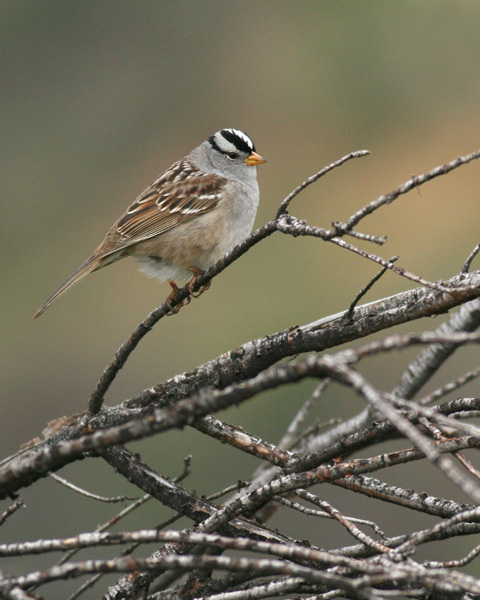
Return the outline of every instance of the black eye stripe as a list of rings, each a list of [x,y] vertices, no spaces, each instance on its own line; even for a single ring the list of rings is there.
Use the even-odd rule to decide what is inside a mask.
[[[217,143],[215,139],[215,135],[211,135],[209,139],[209,142],[212,147],[219,152],[226,154],[227,153],[222,150],[221,150]]]

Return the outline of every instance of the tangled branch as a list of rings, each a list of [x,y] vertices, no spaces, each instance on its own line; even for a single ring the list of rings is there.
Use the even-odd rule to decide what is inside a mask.
[[[480,582],[463,569],[480,555],[477,536],[480,532],[480,474],[473,462],[480,447],[480,431],[474,419],[480,415],[480,398],[456,396],[464,385],[477,381],[480,367],[466,370],[427,394],[421,390],[460,347],[478,355],[480,312],[480,271],[469,271],[479,247],[471,252],[460,273],[439,282],[430,281],[401,264],[401,257],[385,258],[354,246],[352,239],[383,247],[387,237],[354,229],[366,218],[414,189],[480,157],[480,151],[456,159],[411,179],[354,212],[347,220],[322,227],[302,221],[289,212],[293,201],[303,190],[351,160],[369,154],[365,150],[346,155],[307,179],[281,202],[274,218],[196,279],[197,288],[204,286],[254,246],[275,233],[314,237],[379,264],[383,268],[352,301],[343,300],[339,312],[250,341],[186,373],[179,374],[108,408],[103,401],[114,379],[145,336],[173,308],[189,298],[188,286],[178,290],[170,303],[155,308],[121,346],[103,373],[83,414],[61,418],[47,427],[43,440],[32,442],[0,463],[0,498],[7,500],[71,463],[86,459],[91,468],[99,460],[137,488],[140,498],[132,499],[130,494],[113,498],[91,493],[56,476],[56,480],[90,501],[121,502],[128,505],[96,530],[74,536],[0,543],[0,556],[4,561],[60,552],[62,559],[51,567],[14,575],[0,572],[0,598],[32,600],[43,586],[91,576],[69,594],[77,599],[97,586],[96,596],[111,600],[119,598],[241,600],[290,594],[296,597],[377,599],[395,594],[425,599],[446,594],[462,597],[480,596]],[[172,481],[133,452],[126,444],[188,427],[210,437],[220,450],[226,445],[239,456],[257,461],[250,482],[240,481],[234,470],[221,489],[207,497],[182,486],[191,471],[191,458],[186,460],[184,472]],[[284,432],[278,430],[278,443],[224,421],[218,413],[249,402],[261,403],[265,391],[290,390],[303,395],[298,383],[313,379],[316,387]],[[362,371],[366,361],[395,360],[413,348],[418,354],[402,371],[399,382],[387,389]],[[111,531],[126,515],[139,510],[149,500],[168,508],[173,515],[159,524],[130,531]],[[417,288],[359,306],[358,302],[386,271],[418,284]],[[327,394],[335,399],[349,392],[364,409],[343,420],[324,421],[314,416]],[[313,527],[311,537],[300,543],[291,533],[293,520],[330,520],[352,545],[328,541]],[[337,347],[407,323],[446,313],[458,308],[439,328],[412,333],[391,333],[342,350]],[[426,464],[464,496],[463,502],[418,490]],[[393,520],[382,519],[387,505],[431,518],[421,530],[402,521],[400,534],[394,534]],[[357,504],[349,501],[353,492],[380,504],[379,521],[355,516]],[[386,468],[392,480],[399,464],[411,469],[411,489],[379,479]],[[4,509],[0,522],[4,526],[20,518],[24,501],[18,500]],[[444,546],[445,560],[419,558],[418,549],[432,546]],[[452,550],[451,541],[461,537],[474,543],[460,558]],[[338,489],[344,509],[322,496],[327,487]],[[119,574],[113,585],[100,588],[101,577],[109,572]]]

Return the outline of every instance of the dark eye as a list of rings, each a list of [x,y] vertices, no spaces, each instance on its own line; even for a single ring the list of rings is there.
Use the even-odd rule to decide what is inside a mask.
[[[236,160],[234,159],[238,158],[238,153],[233,151],[226,154],[230,160]]]

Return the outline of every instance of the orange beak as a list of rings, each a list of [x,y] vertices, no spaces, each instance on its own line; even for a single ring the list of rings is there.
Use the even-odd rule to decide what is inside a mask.
[[[256,166],[265,163],[266,161],[263,157],[254,151],[252,151],[250,155],[246,158],[245,163],[250,166]]]

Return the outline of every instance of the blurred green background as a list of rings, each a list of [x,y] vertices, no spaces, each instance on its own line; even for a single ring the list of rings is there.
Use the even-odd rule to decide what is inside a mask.
[[[92,252],[112,223],[143,188],[174,161],[223,126],[245,129],[268,162],[259,169],[261,200],[256,226],[271,219],[284,196],[314,171],[353,150],[368,148],[373,154],[336,170],[295,200],[290,211],[314,224],[327,227],[412,176],[480,147],[480,4],[475,1],[333,2],[281,1],[121,1],[48,2],[5,0],[0,3],[2,252],[1,257],[1,456],[39,434],[50,419],[83,411],[96,381],[118,347],[142,318],[165,298],[170,288],[140,274],[133,260],[122,261],[83,280],[34,322],[30,316],[62,281]],[[149,386],[213,358],[245,341],[342,310],[378,267],[319,240],[291,238],[277,234],[260,244],[214,281],[210,291],[172,318],[163,320],[141,344],[108,393],[107,403],[115,404]],[[463,168],[412,193],[363,222],[361,231],[388,236],[389,242],[380,252],[385,258],[399,253],[401,266],[433,280],[454,275],[479,239],[479,163]],[[209,475],[231,480],[233,453],[222,447],[224,462],[212,463],[219,447],[188,430],[145,443],[141,451],[165,476],[179,473],[183,455],[194,451],[193,487],[208,494],[219,482],[205,477],[204,460],[209,462]],[[224,417],[275,442],[314,384],[272,396],[264,396]],[[100,461],[65,470],[96,493],[123,492],[125,486],[104,468],[105,478],[91,477]],[[401,363],[390,359],[366,368],[378,385],[393,388],[409,356],[402,355]],[[332,394],[322,413],[328,419],[342,408],[350,414],[362,408],[361,401]],[[413,286],[388,273],[366,300],[372,300]],[[29,532],[44,535],[49,507],[38,506]],[[451,366],[462,371],[478,361],[478,350],[469,350]],[[246,457],[232,478],[248,477],[256,463]],[[111,508],[99,507],[91,527],[111,513]],[[25,493],[38,498],[46,481]],[[59,529],[58,513],[51,534]],[[67,506],[72,493],[63,492]]]

